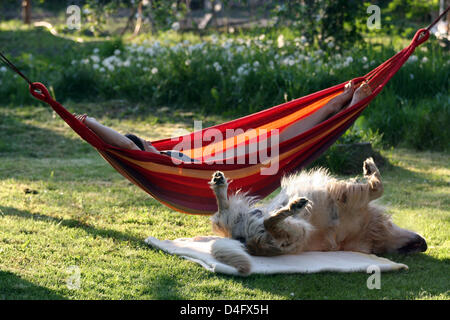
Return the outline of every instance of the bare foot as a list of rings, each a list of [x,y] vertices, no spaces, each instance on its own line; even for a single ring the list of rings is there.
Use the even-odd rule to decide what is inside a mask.
[[[353,98],[349,106],[350,107],[362,100],[368,96],[372,93],[372,91],[369,85],[365,82],[363,82],[360,87],[356,89],[353,95]]]
[[[73,114],[77,120],[78,120],[83,123],[84,123],[85,119],[86,121],[87,116],[86,114],[78,115],[74,113]]]
[[[344,88],[344,92],[339,96],[342,97],[344,103],[348,101],[353,96],[355,88],[353,81],[351,80],[346,84]]]
[[[331,100],[330,99],[329,105],[331,109],[331,113],[335,113],[341,110],[348,102],[352,97],[353,96],[355,87],[352,81],[350,81],[345,85],[344,89],[343,93],[342,93]]]

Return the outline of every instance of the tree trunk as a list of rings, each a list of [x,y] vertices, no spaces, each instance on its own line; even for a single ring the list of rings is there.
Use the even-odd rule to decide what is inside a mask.
[[[31,0],[23,0],[22,3],[22,12],[23,20],[25,24],[31,24]]]
[[[142,25],[143,7],[143,1],[140,1],[138,5],[137,12],[137,19],[135,27],[133,34],[133,37],[136,37],[139,33]]]

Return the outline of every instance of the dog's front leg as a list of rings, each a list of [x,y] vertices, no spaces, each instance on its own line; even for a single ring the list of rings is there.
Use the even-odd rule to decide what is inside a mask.
[[[220,212],[229,208],[229,202],[227,192],[228,188],[228,184],[227,180],[222,172],[218,171],[216,171],[213,175],[211,180],[209,183],[216,197],[219,212]]]
[[[305,198],[297,198],[289,202],[289,204],[281,208],[264,220],[264,226],[266,230],[269,234],[276,239],[287,238],[289,237],[289,230],[286,230],[279,224],[287,218],[297,213],[306,206],[309,201]]]

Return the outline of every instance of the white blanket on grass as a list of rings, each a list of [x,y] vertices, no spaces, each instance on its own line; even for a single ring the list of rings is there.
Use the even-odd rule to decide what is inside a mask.
[[[296,255],[288,255],[269,257],[251,256],[251,264],[252,262],[251,274],[301,273],[334,272],[368,272],[372,273],[374,269],[367,269],[372,266],[377,266],[380,271],[391,271],[403,269],[408,270],[407,266],[403,264],[393,262],[387,259],[371,254],[365,254],[357,252],[340,251],[328,252],[316,252],[312,251],[303,253]],[[210,236],[206,237],[182,238],[174,240],[159,240],[153,237],[149,237],[144,241],[150,246],[181,257],[199,264],[206,269],[212,272],[234,275],[242,275],[233,267],[222,263],[215,259],[211,254],[211,246],[218,237]]]

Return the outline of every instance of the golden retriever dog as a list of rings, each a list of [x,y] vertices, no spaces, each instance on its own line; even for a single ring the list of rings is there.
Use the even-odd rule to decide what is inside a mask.
[[[426,241],[418,234],[396,226],[385,212],[384,208],[373,201],[383,195],[383,186],[380,173],[372,158],[368,158],[363,165],[364,181],[348,180],[339,180],[333,177],[324,169],[318,169],[291,175],[282,179],[280,193],[269,203],[264,206],[254,207],[256,200],[239,192],[228,196],[228,182],[223,172],[214,172],[210,185],[217,198],[218,210],[211,218],[213,231],[226,238],[215,241],[212,247],[212,254],[217,260],[235,267],[243,274],[250,273],[251,266],[248,254],[259,256],[270,256],[299,253],[303,251],[353,251],[378,254],[394,252],[405,253],[422,252],[427,249]]]

